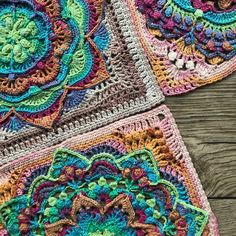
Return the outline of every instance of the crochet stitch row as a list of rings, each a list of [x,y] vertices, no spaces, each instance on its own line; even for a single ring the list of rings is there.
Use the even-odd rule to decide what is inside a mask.
[[[1,126],[9,130],[17,131],[23,128],[26,122],[34,125],[46,127],[51,127],[54,121],[59,115],[63,106],[67,108],[73,107],[77,105],[82,101],[84,93],[79,91],[92,86],[109,77],[104,60],[100,52],[105,49],[109,41],[109,37],[105,27],[101,24],[102,12],[102,1],[91,2],[82,0],[74,1],[38,1],[31,2],[29,1],[17,2],[10,0],[0,6],[0,17],[3,21],[0,36],[3,40],[2,44],[2,57],[0,74],[2,75],[0,86],[0,122]],[[69,95],[71,92],[73,96]]]
[[[92,132],[69,139],[58,145],[19,158],[1,167],[0,172],[2,176],[0,190],[1,200],[0,214],[3,225],[2,231],[3,235],[89,235],[140,235],[160,236],[165,235],[218,235],[218,231],[214,216],[210,208],[187,151],[182,141],[172,117],[165,105],[143,114],[128,118]]]
[[[18,2],[5,0],[0,11],[3,17],[2,32],[6,33],[3,44],[7,44],[12,36],[17,38],[11,42],[12,51],[24,42],[30,46],[32,52],[22,52],[22,63],[15,61],[14,56],[4,63],[5,68],[15,69],[17,73],[8,73],[0,70],[2,89],[0,93],[0,156],[11,157],[11,153],[20,152],[38,144],[46,145],[53,139],[50,137],[57,137],[57,143],[77,134],[85,132],[137,112],[148,109],[161,102],[164,98],[157,85],[154,76],[131,24],[128,9],[124,1],[113,0],[108,2],[100,0],[58,1],[47,0],[43,1],[39,0]],[[8,34],[3,30],[9,22],[13,30]],[[17,35],[14,26],[19,28]],[[42,44],[48,46],[42,46],[45,50],[40,50]],[[33,31],[29,31],[27,27],[31,27]],[[9,13],[10,8],[15,9]],[[10,63],[14,67],[9,67]]]
[[[128,0],[127,3],[129,7],[135,27],[149,60],[158,81],[165,95],[174,95],[188,92],[206,84],[208,84],[224,78],[236,70],[236,11],[236,6],[235,1],[230,1],[172,0]]]

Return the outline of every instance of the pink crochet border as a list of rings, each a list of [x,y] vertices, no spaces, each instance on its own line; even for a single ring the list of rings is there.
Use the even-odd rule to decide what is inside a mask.
[[[140,114],[121,120],[109,125],[87,133],[76,136],[65,141],[60,144],[53,146],[37,152],[35,152],[15,160],[1,167],[0,170],[1,182],[8,177],[9,171],[13,169],[23,163],[26,163],[35,160],[39,159],[52,153],[56,148],[63,147],[73,148],[73,144],[78,144],[81,142],[92,140],[102,135],[108,134],[115,131],[115,130],[119,130],[125,133],[128,133],[135,130],[136,131],[142,130],[151,127],[159,127],[162,131],[166,139],[168,145],[170,149],[173,153],[175,158],[182,161],[186,167],[189,173],[191,173],[193,183],[197,189],[201,203],[203,209],[207,211],[209,215],[209,221],[208,225],[210,230],[210,235],[217,236],[219,235],[217,220],[211,209],[208,201],[195,169],[192,162],[189,154],[180,134],[174,119],[169,109],[164,105],[159,106],[159,107],[147,112]]]
[[[149,32],[147,27],[145,27],[146,21],[145,15],[143,15],[138,11],[136,6],[134,0],[126,0],[126,4],[132,18],[132,22],[133,24],[139,39],[143,47],[145,54],[148,55],[148,53],[155,54],[158,58],[162,58],[166,59],[165,63],[168,63],[167,48],[171,51],[176,51],[176,44],[173,42],[168,42],[168,40],[159,41]],[[199,63],[200,66],[197,71],[202,73],[198,75],[204,85],[210,84],[224,79],[231,74],[236,70],[236,57],[224,62],[219,66],[212,65],[202,62],[195,55],[194,61]],[[163,93],[167,96],[171,96],[175,95],[182,94],[192,91],[202,86],[192,83],[191,86],[183,86],[179,85],[178,87],[168,87],[166,81],[160,82],[159,80],[159,85]],[[210,77],[208,73],[204,73],[204,68],[211,72]],[[216,79],[217,75],[220,78]],[[148,44],[144,42],[147,40]],[[175,67],[173,65],[172,69]],[[175,75],[171,75],[175,77]]]

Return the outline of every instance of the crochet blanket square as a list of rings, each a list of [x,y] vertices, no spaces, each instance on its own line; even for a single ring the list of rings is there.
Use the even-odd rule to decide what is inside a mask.
[[[145,236],[161,236],[174,235],[182,236],[219,235],[216,220],[192,163],[187,150],[182,140],[174,120],[167,107],[164,105],[151,111],[127,118],[91,132],[76,136],[57,145],[18,157],[14,155],[14,160],[0,167],[0,204],[1,235],[37,235],[60,236],[64,235],[89,236]]]
[[[236,70],[236,0],[137,0],[127,0],[127,4],[132,15],[133,24],[139,34],[141,42],[162,89],[165,95],[173,95],[185,93],[193,90],[199,87],[222,79]]]
[[[87,131],[143,110],[148,109],[161,102],[164,98],[158,86],[153,73],[132,25],[130,14],[124,0],[18,0],[2,0],[0,4],[0,138],[1,152],[7,148],[7,152],[27,147],[41,141],[48,142],[53,137],[71,134],[72,135]]]

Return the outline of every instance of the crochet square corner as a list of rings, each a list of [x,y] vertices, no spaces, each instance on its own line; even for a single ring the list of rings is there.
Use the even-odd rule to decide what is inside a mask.
[[[165,95],[175,95],[185,93],[194,90],[199,87],[218,81],[228,76],[236,70],[236,33],[235,29],[236,19],[236,6],[235,1],[228,1],[221,0],[217,1],[189,0],[184,1],[180,0],[127,0],[127,4],[131,13],[133,24],[138,34],[143,47],[162,90]]]
[[[164,100],[163,94],[159,89],[153,73],[132,25],[130,14],[124,0],[120,1],[114,0],[109,1],[97,0],[67,0],[23,1],[6,0],[0,4],[0,19],[2,23],[0,27],[0,143],[0,152],[5,155],[45,141],[51,142],[51,137],[60,136],[60,142],[72,136],[98,127],[138,112],[149,109]]]
[[[0,217],[2,222],[1,231],[3,235],[26,235],[30,234],[45,235],[145,235],[155,236],[170,235],[219,235],[216,219],[212,212],[200,182],[173,118],[167,107],[163,105],[151,111],[122,120],[94,131],[73,137],[57,145],[46,148],[40,147],[39,151],[25,150],[24,154],[10,155],[11,161],[0,167],[1,179]]]

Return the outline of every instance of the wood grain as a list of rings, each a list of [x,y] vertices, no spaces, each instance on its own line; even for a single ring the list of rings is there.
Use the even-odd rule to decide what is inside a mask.
[[[217,217],[220,230],[220,235],[223,236],[236,236],[236,199],[215,199],[213,200],[209,199],[212,209]]]
[[[173,114],[188,149],[190,153],[204,188],[209,197],[236,197],[236,75],[235,75],[221,81],[198,89],[190,93],[176,97],[168,97],[166,103]]]
[[[171,110],[188,149],[195,167],[201,180],[203,186],[211,204],[212,208],[218,219],[221,236],[236,236],[236,74],[234,74],[223,80],[210,85],[205,86],[187,94],[174,97],[170,97],[166,98],[166,104]]]

